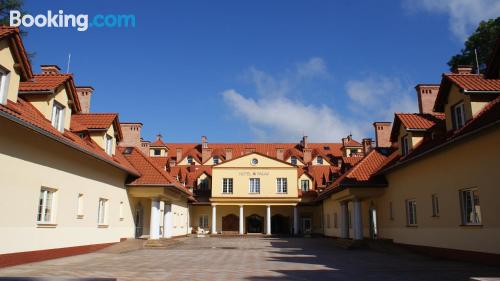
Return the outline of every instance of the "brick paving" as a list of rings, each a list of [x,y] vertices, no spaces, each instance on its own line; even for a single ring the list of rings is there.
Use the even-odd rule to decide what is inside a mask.
[[[185,238],[163,249],[143,249],[127,251],[105,251],[0,269],[0,276],[48,277],[85,278],[117,278],[117,280],[290,280],[437,280],[467,280],[472,276],[494,277],[500,275],[500,268],[491,267],[475,264],[432,259],[427,257],[403,253],[393,254],[360,249],[354,250],[347,250],[336,247],[333,239],[321,238],[285,238],[239,237],[223,238]]]

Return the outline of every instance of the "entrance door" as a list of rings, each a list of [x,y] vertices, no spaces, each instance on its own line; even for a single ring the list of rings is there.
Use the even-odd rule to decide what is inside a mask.
[[[135,214],[134,218],[135,222],[135,238],[138,238],[142,236],[143,234],[144,215],[144,211],[142,205],[140,204],[139,203],[135,209]]]
[[[264,221],[263,217],[262,217],[258,215],[254,214],[247,217],[246,220],[247,228],[246,226],[247,232],[248,233],[263,233],[263,221]]]
[[[302,218],[302,225],[303,233],[306,234],[311,234],[312,230],[312,222],[311,218]]]
[[[377,239],[378,234],[377,223],[377,216],[375,207],[371,206],[369,210],[370,229],[370,238],[373,239]]]
[[[290,234],[289,217],[286,217],[280,214],[277,214],[271,217],[271,232],[274,234],[279,234],[286,235]]]
[[[222,217],[222,231],[228,231],[230,232],[239,231],[239,217],[233,214],[229,214],[229,215]]]

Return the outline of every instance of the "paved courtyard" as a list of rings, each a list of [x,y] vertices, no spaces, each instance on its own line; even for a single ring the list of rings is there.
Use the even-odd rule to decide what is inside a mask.
[[[483,266],[475,264],[438,260],[406,253],[393,254],[364,250],[347,250],[336,247],[334,240],[323,238],[266,238],[262,237],[232,238],[184,238],[164,249],[145,249],[124,251],[118,247],[118,251],[110,250],[0,269],[0,276],[47,277],[51,281],[55,277],[117,278],[117,280],[299,280],[453,280],[467,280],[472,276],[500,276],[500,268]]]

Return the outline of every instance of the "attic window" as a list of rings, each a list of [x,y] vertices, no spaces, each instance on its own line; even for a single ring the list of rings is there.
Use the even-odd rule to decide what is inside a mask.
[[[193,157],[192,156],[188,156],[187,159],[188,164],[192,164],[193,162]]]
[[[292,156],[290,160],[292,165],[297,165],[297,157],[296,156]]]
[[[108,155],[112,155],[113,151],[113,139],[110,135],[106,134],[105,139],[105,150]]]
[[[161,154],[161,150],[159,149],[154,149],[154,156],[160,156]]]
[[[0,68],[0,103],[2,104],[6,104],[7,100],[8,90],[8,83],[10,79],[9,78],[9,72],[1,67]]]
[[[131,147],[126,147],[123,153],[126,154],[131,154],[133,150],[133,148]]]
[[[403,156],[407,155],[409,152],[409,147],[408,138],[409,137],[405,136],[401,138],[401,142],[402,152]]]
[[[326,150],[330,150],[330,147],[328,146],[324,146],[324,148],[322,149]]]
[[[319,155],[316,159],[317,164],[323,164],[323,158],[320,156]]]
[[[214,165],[219,164],[219,157],[218,156],[214,156],[213,159],[213,163]]]
[[[65,107],[61,104],[56,101],[54,101],[52,114],[52,118],[51,123],[53,127],[62,132],[64,131],[64,129]]]
[[[464,104],[462,103],[460,103],[452,107],[452,113],[453,125],[454,129],[459,129],[463,127],[465,123]]]

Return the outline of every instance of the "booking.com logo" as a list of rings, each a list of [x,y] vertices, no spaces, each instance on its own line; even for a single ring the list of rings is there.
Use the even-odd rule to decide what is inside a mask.
[[[64,14],[64,10],[59,10],[57,14],[48,9],[47,14],[39,14],[34,16],[29,14],[23,14],[17,10],[10,10],[10,26],[17,27],[21,26],[26,27],[30,27],[34,26],[42,28],[46,27],[53,28],[75,28],[79,31],[87,31],[89,27],[102,28],[122,28],[135,27],[136,23],[135,15],[98,14],[92,17],[89,22],[89,15],[85,14],[80,14],[76,15],[72,14]]]

